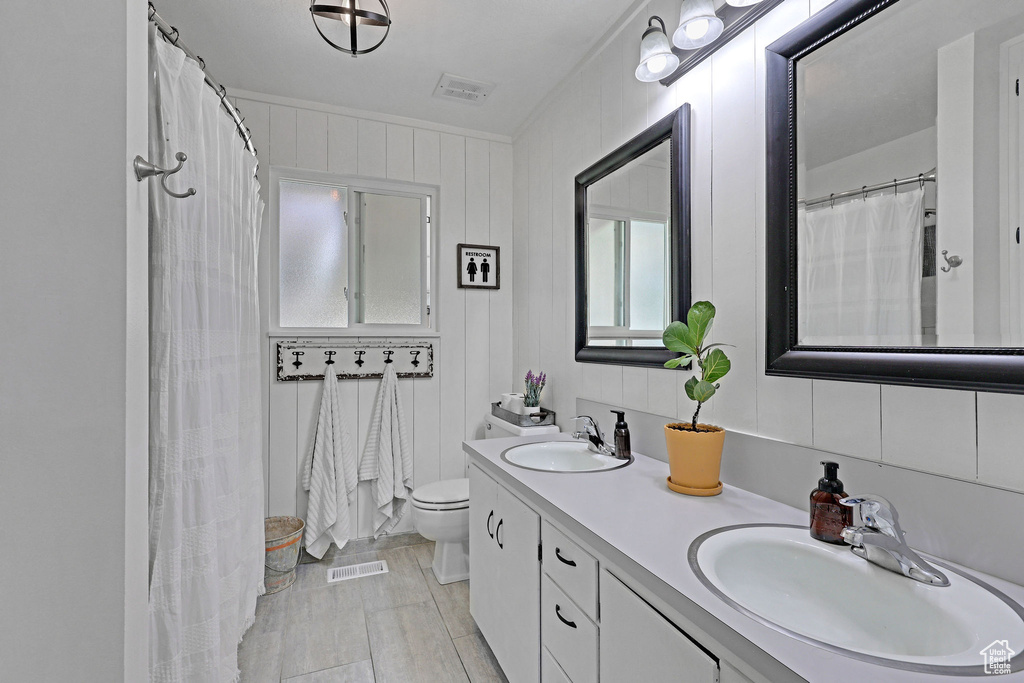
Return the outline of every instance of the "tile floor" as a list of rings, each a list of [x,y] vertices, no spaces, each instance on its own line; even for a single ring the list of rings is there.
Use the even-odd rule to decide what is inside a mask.
[[[417,534],[403,534],[379,539],[350,542],[340,553],[333,546],[323,560],[298,565],[296,582],[284,591],[258,598],[256,620],[238,648],[242,683],[441,683],[508,683],[469,613],[469,581],[438,585],[432,571],[433,544]],[[327,584],[327,568],[377,560],[386,560],[390,573]]]

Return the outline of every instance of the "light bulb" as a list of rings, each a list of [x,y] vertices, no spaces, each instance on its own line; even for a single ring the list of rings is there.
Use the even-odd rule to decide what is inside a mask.
[[[688,37],[693,40],[697,40],[703,37],[708,32],[709,26],[709,21],[706,19],[697,19],[685,24],[684,31]]]
[[[646,64],[648,70],[652,73],[656,74],[661,72],[665,67],[668,60],[666,55],[662,54],[658,54],[649,59]]]

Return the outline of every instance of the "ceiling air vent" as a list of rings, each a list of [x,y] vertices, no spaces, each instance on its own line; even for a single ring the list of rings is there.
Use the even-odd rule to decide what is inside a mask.
[[[495,84],[481,82],[445,73],[441,78],[434,92],[434,96],[444,98],[454,99],[462,102],[479,105],[484,103],[494,89]]]

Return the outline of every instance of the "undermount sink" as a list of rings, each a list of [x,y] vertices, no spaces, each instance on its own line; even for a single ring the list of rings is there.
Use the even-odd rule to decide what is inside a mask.
[[[1010,651],[1024,653],[1024,609],[996,589],[945,564],[938,562],[952,583],[947,587],[928,585],[876,566],[853,554],[847,546],[823,544],[811,538],[806,527],[762,524],[725,527],[705,534],[695,540],[688,551],[689,564],[703,584],[732,607],[763,624],[808,643],[852,657],[895,668],[932,673],[978,675],[984,673],[984,650],[1000,641],[1008,641]],[[1019,654],[1011,660],[1012,671],[1024,670],[1024,655]]]
[[[502,459],[515,466],[527,469],[552,472],[590,472],[610,470],[622,467],[632,462],[632,458],[625,460],[592,452],[588,448],[587,443],[578,441],[551,441],[526,444],[513,447],[502,453]]]

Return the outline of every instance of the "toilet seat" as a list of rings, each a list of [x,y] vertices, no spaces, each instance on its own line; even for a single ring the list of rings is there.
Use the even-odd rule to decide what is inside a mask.
[[[413,506],[425,510],[456,510],[468,508],[469,494],[469,478],[442,480],[421,486],[414,490],[412,496]]]

